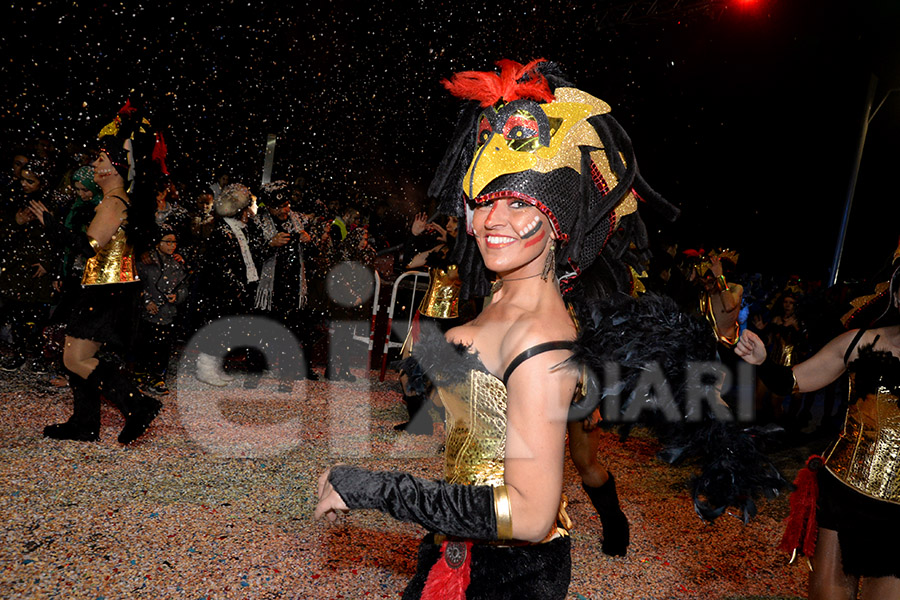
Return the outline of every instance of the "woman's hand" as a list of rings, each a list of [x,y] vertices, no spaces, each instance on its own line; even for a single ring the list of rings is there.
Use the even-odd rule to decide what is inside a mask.
[[[43,267],[41,263],[35,263],[30,266],[36,267],[36,269],[33,278],[38,278],[43,276],[47,274],[47,270]]]
[[[44,225],[44,221],[43,212],[50,212],[43,203],[39,201],[31,200],[33,201],[29,201],[28,209],[41,224]]]
[[[343,500],[330,484],[329,479],[331,469],[329,467],[320,477],[318,481],[318,496],[319,500],[314,513],[314,519],[318,520],[326,516],[332,523],[336,520],[340,514],[345,514],[349,512],[349,509]]]
[[[759,365],[765,361],[767,355],[765,346],[759,336],[749,330],[745,330],[742,334],[733,351],[741,358],[750,364]]]
[[[447,231],[442,227],[436,223],[432,223],[429,227],[430,230],[438,233],[438,238],[443,242],[447,242]]]
[[[426,229],[428,216],[423,212],[415,215],[414,220],[411,226],[411,233],[415,236],[421,235]]]
[[[159,310],[159,309],[158,305],[154,302],[153,301],[149,301],[146,306],[147,310],[149,314],[154,315],[158,314]]]

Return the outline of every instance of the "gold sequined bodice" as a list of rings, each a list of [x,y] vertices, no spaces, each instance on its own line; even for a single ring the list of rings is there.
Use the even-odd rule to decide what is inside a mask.
[[[883,352],[874,352],[882,355],[876,364],[865,369],[850,372],[849,403],[843,431],[825,456],[827,466],[840,480],[865,494],[881,500],[900,503],[900,408],[898,404],[898,381],[900,377],[900,360]],[[861,349],[859,360],[872,360],[864,355]]]
[[[134,263],[133,249],[127,238],[124,228],[124,221],[106,245],[99,249],[96,255],[88,259],[85,265],[82,280],[82,286],[126,283],[138,280]]]
[[[429,269],[430,285],[418,309],[423,316],[445,319],[454,318],[458,316],[460,282],[457,265],[450,265],[445,268],[433,267]]]
[[[446,443],[444,479],[449,483],[498,486],[504,484],[504,461],[506,446],[506,428],[507,391],[502,381],[491,374],[472,368],[465,379],[457,383],[436,387],[446,411]]]

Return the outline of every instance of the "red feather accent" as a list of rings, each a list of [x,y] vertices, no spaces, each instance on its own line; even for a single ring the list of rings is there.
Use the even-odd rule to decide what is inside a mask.
[[[431,569],[422,592],[420,600],[465,600],[465,592],[470,582],[471,574],[471,552],[472,542],[465,542],[465,559],[461,566],[454,568],[447,563],[446,554],[448,542],[444,541],[441,548],[442,554],[440,558]]]
[[[134,113],[138,110],[130,104],[130,98],[126,100],[125,105],[119,110],[119,114],[124,114],[129,115]]]
[[[156,141],[151,157],[151,159],[159,163],[162,173],[166,175],[169,175],[165,162],[165,159],[167,155],[167,148],[162,133],[156,132]]]
[[[546,78],[535,68],[547,59],[536,59],[524,65],[505,58],[495,63],[501,68],[501,72],[463,71],[441,81],[442,85],[455,96],[463,99],[479,101],[482,107],[488,107],[502,100],[509,102],[520,99],[527,99],[546,102],[551,102],[554,98]]]
[[[807,461],[805,467],[800,470],[794,482],[795,488],[790,497],[790,513],[788,517],[785,531],[778,549],[792,554],[796,549],[808,557],[812,556],[815,550],[818,530],[816,519],[816,508],[818,493],[817,470],[821,468],[824,462],[821,456],[813,455]]]

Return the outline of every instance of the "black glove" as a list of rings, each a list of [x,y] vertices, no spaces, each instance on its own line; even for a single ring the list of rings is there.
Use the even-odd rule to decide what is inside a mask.
[[[451,536],[470,539],[497,540],[497,522],[495,513],[493,488],[486,485],[479,486],[452,484],[419,478],[403,472],[378,472],[347,466],[335,466],[331,472],[328,480],[350,509],[376,509],[386,513],[399,520],[417,523],[432,532],[438,532]]]
[[[791,367],[777,365],[768,358],[762,364],[757,367],[757,375],[771,392],[780,396],[787,396],[793,393],[795,385],[795,379]]]

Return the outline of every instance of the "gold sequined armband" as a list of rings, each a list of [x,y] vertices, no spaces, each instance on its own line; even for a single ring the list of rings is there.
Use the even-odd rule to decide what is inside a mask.
[[[101,246],[98,241],[93,238],[89,236],[88,237],[89,245],[91,246],[95,253],[98,253],[101,248]]]
[[[513,534],[511,509],[507,486],[503,485],[493,488],[495,510],[497,525],[497,538],[500,540],[508,540],[513,538]]]

